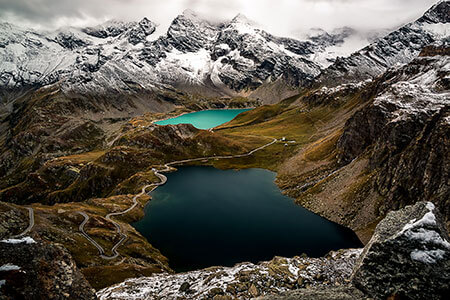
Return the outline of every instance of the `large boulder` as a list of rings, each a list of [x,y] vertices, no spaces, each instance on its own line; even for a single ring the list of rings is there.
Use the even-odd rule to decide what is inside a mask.
[[[29,237],[19,239],[0,240],[0,300],[19,299],[50,299],[54,300],[59,299],[88,300],[96,299],[95,292],[78,269],[68,251],[63,247],[57,244],[37,241]]]
[[[378,225],[372,238],[366,246],[355,267],[352,277],[352,283],[366,294],[376,299],[384,299],[393,296],[397,299],[443,299],[450,294],[450,248],[449,237],[441,218],[432,202],[420,202],[413,206],[408,206],[401,210],[391,212]]]
[[[391,212],[379,223],[372,238],[359,257],[354,267],[351,282],[347,285],[338,287],[327,285],[316,285],[312,287],[287,292],[281,295],[275,295],[258,298],[262,300],[333,299],[374,299],[378,300],[393,299],[447,299],[450,292],[450,248],[449,237],[441,217],[432,202],[419,202],[413,206],[408,206],[400,210]]]

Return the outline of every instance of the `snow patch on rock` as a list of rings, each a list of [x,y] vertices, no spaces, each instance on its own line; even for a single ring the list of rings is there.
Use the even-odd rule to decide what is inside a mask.
[[[450,243],[443,238],[435,229],[437,225],[436,217],[433,211],[435,207],[433,203],[429,202],[425,205],[429,211],[423,215],[421,219],[417,220],[413,219],[403,227],[403,229],[399,232],[397,236],[403,235],[410,240],[418,242],[423,245],[423,249],[414,249],[411,253],[411,259],[417,261],[424,263],[435,263],[439,260],[443,259],[446,252],[442,249],[450,250]],[[438,249],[430,249],[433,248],[440,248]]]
[[[417,62],[423,61],[423,66],[424,70],[417,75],[410,76],[391,85],[387,91],[377,97],[374,101],[374,106],[387,107],[395,107],[395,110],[389,109],[390,119],[391,123],[399,122],[418,114],[426,114],[430,115],[448,105],[450,97],[450,91],[446,90],[440,90],[437,85],[443,75],[448,76],[450,67],[450,57],[437,57],[432,59],[428,58],[416,58]]]
[[[34,239],[30,237],[22,237],[24,238],[16,239],[13,238],[9,239],[1,240],[0,242],[4,243],[17,244],[21,243],[32,244],[36,243]]]
[[[428,264],[433,264],[437,262],[438,260],[442,260],[444,257],[445,251],[438,249],[434,250],[425,250],[427,251],[421,250],[415,250],[411,252],[411,259],[417,261]]]
[[[314,285],[326,280],[330,284],[343,284],[350,274],[354,264],[361,253],[363,249],[349,249],[329,253],[329,258],[317,258],[299,257],[289,258],[275,257],[273,260],[257,264],[247,263],[238,264],[233,267],[212,267],[200,270],[176,274],[157,274],[152,276],[126,280],[122,283],[99,291],[96,295],[101,299],[151,299],[155,298],[174,299],[182,298],[195,299],[213,298],[214,294],[233,295],[240,299],[248,299],[253,297],[257,294],[261,295],[284,292],[302,286],[304,281]],[[315,280],[322,277],[321,281]]]
[[[5,264],[1,266],[0,267],[0,272],[3,271],[5,272],[10,271],[20,270],[21,268],[18,266],[11,264],[7,263],[9,264]]]
[[[423,31],[424,30],[430,33],[438,39],[442,39],[447,37],[450,36],[450,25],[447,23],[439,23],[435,24],[426,23],[422,24]]]

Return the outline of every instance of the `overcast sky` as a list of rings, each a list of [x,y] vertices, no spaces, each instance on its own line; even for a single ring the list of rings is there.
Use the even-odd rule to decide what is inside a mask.
[[[110,19],[139,20],[145,16],[157,23],[165,30],[173,19],[186,9],[190,9],[207,18],[219,21],[231,18],[240,12],[258,23],[273,34],[287,36],[295,36],[303,30],[314,27],[319,27],[328,30],[339,27],[346,26],[368,29],[388,29],[396,27],[413,20],[420,16],[438,0],[0,0],[0,20],[34,28],[47,29],[54,29],[64,26],[81,26],[94,25]]]

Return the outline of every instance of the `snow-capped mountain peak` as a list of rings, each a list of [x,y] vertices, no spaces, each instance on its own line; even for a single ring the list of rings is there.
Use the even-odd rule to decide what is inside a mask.
[[[242,23],[250,25],[255,25],[257,24],[248,18],[244,14],[240,13],[239,12],[231,21],[231,23]]]
[[[198,14],[194,11],[190,9],[185,9],[182,14],[178,15],[173,21],[171,25],[173,25],[177,23],[183,23],[187,24],[190,23],[197,26],[211,26],[215,27],[213,24],[204,18],[203,18]]]
[[[50,33],[26,31],[14,26],[4,25],[5,29],[0,33],[0,84],[8,88],[41,85],[59,82],[63,89],[79,93],[87,92],[106,93],[111,90],[130,92],[129,82],[137,83],[142,89],[172,86],[177,88],[195,85],[207,90],[218,96],[232,96],[250,92],[268,81],[274,81],[283,76],[294,84],[310,80],[319,73],[319,67],[303,54],[312,52],[307,48],[311,45],[291,39],[278,38],[257,28],[244,15],[239,15],[231,21],[221,24],[213,24],[199,17],[193,12],[188,10],[174,19],[166,34],[152,41],[148,38],[154,34],[156,26],[153,22],[145,18],[138,22],[110,21],[93,27],[81,28],[66,28]]]
[[[354,53],[349,57],[337,59],[330,67],[323,71],[317,81],[331,85],[338,85],[344,81],[350,80],[356,82],[363,80],[372,78],[381,74],[391,67],[408,63],[418,56],[421,50],[426,46],[433,43],[449,39],[450,15],[450,0],[442,0],[433,6],[419,19],[403,26],[382,38],[378,39],[366,47]]]
[[[450,1],[448,0],[441,0],[430,8],[421,18],[416,21],[420,23],[426,22],[431,23],[448,23],[449,15],[450,14],[449,9]]]
[[[51,33],[24,29],[5,23],[0,23],[0,86],[9,88],[41,86],[58,82],[63,89],[79,93],[107,93],[112,90],[129,93],[138,87],[144,90],[169,87],[184,89],[193,86],[195,91],[207,91],[207,95],[224,96],[250,95],[265,83],[283,80],[283,86],[296,86],[309,83],[338,56],[345,56],[360,46],[361,41],[354,38],[356,34],[353,29],[343,28],[329,33],[321,30],[302,41],[274,36],[258,27],[255,23],[240,14],[227,23],[215,24],[203,19],[188,9],[173,20],[165,35],[155,38],[156,24],[146,18],[136,22],[109,21],[94,27],[80,28],[65,28]],[[376,74],[398,62],[408,62],[427,44],[448,37],[448,1],[442,1],[416,22],[411,23],[346,59],[341,59],[329,69],[337,68],[340,78],[342,70],[350,70],[346,75],[356,71]]]

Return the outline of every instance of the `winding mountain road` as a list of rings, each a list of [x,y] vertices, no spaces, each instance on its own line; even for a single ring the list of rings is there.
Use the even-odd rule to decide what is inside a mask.
[[[274,138],[272,141],[260,147],[254,149],[246,153],[242,154],[223,156],[213,156],[189,159],[170,162],[163,165],[165,169],[159,170],[153,168],[152,170],[156,176],[160,179],[160,182],[147,185],[142,188],[141,192],[133,197],[133,204],[125,210],[118,212],[109,213],[105,218],[112,223],[116,228],[116,233],[120,235],[121,239],[111,248],[111,255],[106,255],[103,247],[96,242],[93,238],[88,235],[84,229],[85,225],[89,220],[89,216],[84,212],[78,211],[76,212],[84,217],[83,222],[79,225],[79,229],[82,235],[94,246],[98,249],[101,258],[109,260],[117,258],[119,254],[117,250],[120,245],[126,240],[128,236],[122,229],[119,223],[115,222],[111,217],[123,215],[134,209],[138,203],[137,199],[145,193],[147,193],[146,188],[153,187],[149,192],[151,192],[159,186],[164,185],[167,181],[167,177],[159,172],[167,172],[174,169],[170,167],[172,166],[192,162],[216,159],[226,159],[239,158],[249,156],[277,142],[279,140]]]
[[[12,238],[19,238],[24,236],[28,234],[32,229],[35,223],[34,215],[34,211],[32,207],[24,207],[28,210],[29,216],[29,224],[27,228],[21,233],[17,235],[12,236]]]

